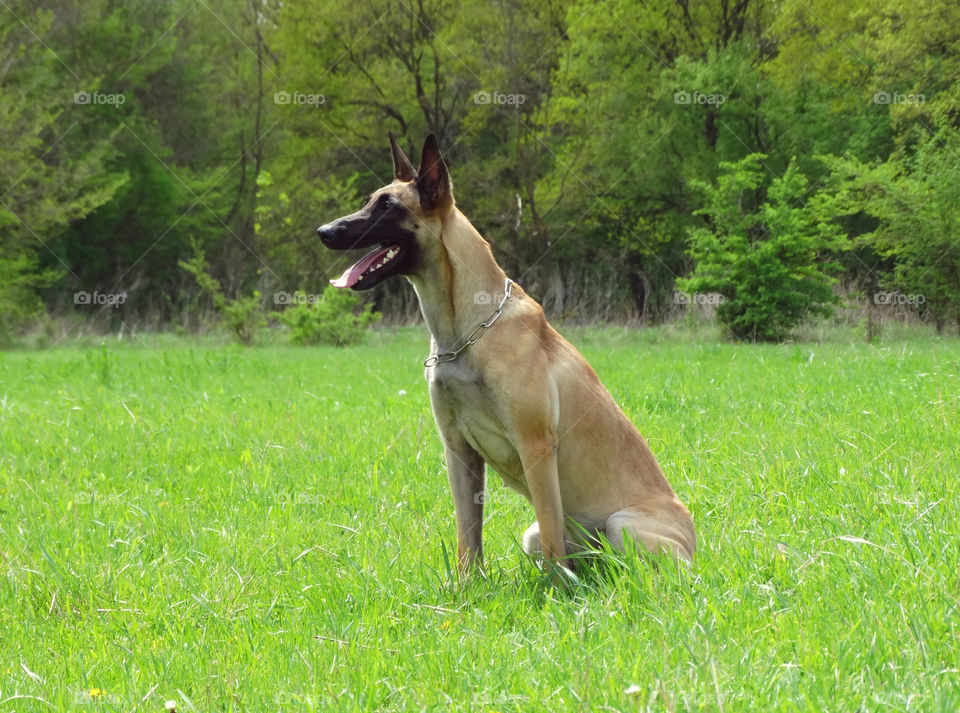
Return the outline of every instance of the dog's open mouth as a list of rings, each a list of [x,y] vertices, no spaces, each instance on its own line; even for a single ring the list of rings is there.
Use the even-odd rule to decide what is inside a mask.
[[[400,259],[401,255],[401,247],[396,244],[382,245],[362,258],[343,272],[337,279],[329,281],[331,285],[338,288],[351,288],[356,286],[358,282],[364,281],[375,276],[380,277],[377,273],[387,268]]]

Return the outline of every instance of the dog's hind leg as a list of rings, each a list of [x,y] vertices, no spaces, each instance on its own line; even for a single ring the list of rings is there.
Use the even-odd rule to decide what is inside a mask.
[[[539,524],[535,522],[524,531],[522,538],[522,546],[525,553],[530,556],[534,557],[538,557],[542,555],[542,547],[540,539]]]
[[[665,507],[656,509],[641,507],[626,508],[613,513],[606,521],[605,530],[607,538],[614,547],[623,551],[628,540],[641,544],[652,554],[669,553],[677,558],[690,562],[696,547],[696,535],[692,520],[686,508],[676,503],[668,503]]]
[[[596,547],[598,542],[595,536],[582,533],[582,537],[573,537],[568,531],[564,537],[565,555],[573,555]],[[522,538],[522,546],[525,553],[532,557],[539,558],[543,555],[540,537],[539,524],[535,522],[524,531]]]

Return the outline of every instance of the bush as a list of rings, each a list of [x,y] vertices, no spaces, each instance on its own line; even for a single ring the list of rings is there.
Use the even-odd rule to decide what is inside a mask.
[[[380,320],[382,316],[379,312],[372,312],[372,306],[369,302],[360,309],[361,299],[354,293],[328,286],[320,298],[311,300],[302,292],[294,293],[292,301],[296,305],[273,315],[290,328],[290,339],[292,343],[305,345],[320,344],[332,344],[343,346],[357,343],[362,339],[368,326]]]
[[[223,322],[234,334],[241,343],[248,345],[252,343],[259,329],[265,325],[267,319],[261,310],[261,293],[255,290],[252,295],[228,301],[224,295],[218,281],[208,273],[209,266],[198,243],[194,242],[193,247],[194,253],[191,259],[186,261],[179,261],[179,266],[194,276],[200,288],[209,295]]]
[[[231,301],[223,300],[219,305],[223,322],[229,327],[240,342],[246,345],[251,344],[260,328],[266,324],[266,318],[261,308],[261,293],[255,290],[251,296],[241,297]]]
[[[858,244],[873,249],[882,257],[893,261],[893,273],[873,282],[873,295],[866,296],[877,304],[880,290],[899,293],[918,312],[930,316],[941,333],[950,319],[960,323],[960,231],[957,227],[957,206],[960,202],[960,133],[951,125],[932,133],[920,132],[912,152],[897,154],[878,164],[865,164],[853,158],[824,158],[838,184],[837,197],[838,214],[848,216],[867,215],[874,221],[874,229],[859,236]]]
[[[15,256],[6,256],[0,251],[0,347],[12,345],[16,333],[39,316],[44,314],[42,303],[36,293],[37,288],[47,286],[57,277],[52,271],[38,273],[35,258],[25,253]]]
[[[842,250],[846,246],[838,228],[819,217],[816,203],[807,197],[808,182],[792,161],[783,175],[776,178],[764,189],[764,154],[752,154],[735,163],[721,163],[722,173],[716,185],[696,183],[705,195],[704,207],[696,213],[707,217],[709,226],[692,230],[690,255],[697,261],[695,271],[689,279],[677,281],[679,289],[694,293],[715,292],[726,298],[717,308],[717,318],[736,339],[781,340],[806,319],[814,315],[829,316],[837,299],[833,291],[833,275],[841,266],[825,258],[830,252]]]

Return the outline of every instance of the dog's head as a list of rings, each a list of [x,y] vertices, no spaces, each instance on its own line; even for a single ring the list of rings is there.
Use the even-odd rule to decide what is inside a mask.
[[[395,275],[411,275],[439,249],[443,221],[454,206],[451,182],[434,134],[428,135],[423,147],[419,169],[415,168],[390,134],[394,171],[394,181],[373,193],[359,211],[330,222],[316,230],[325,247],[336,250],[349,250],[376,247],[330,283],[336,287],[366,290]]]

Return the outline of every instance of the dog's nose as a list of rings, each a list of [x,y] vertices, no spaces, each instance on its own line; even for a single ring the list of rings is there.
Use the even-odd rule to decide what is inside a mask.
[[[341,231],[341,226],[335,222],[333,223],[329,223],[319,227],[317,231],[318,236],[324,244],[330,243]]]
[[[347,230],[347,226],[341,220],[336,220],[319,227],[317,230],[318,235],[324,243],[328,243],[342,236]]]

